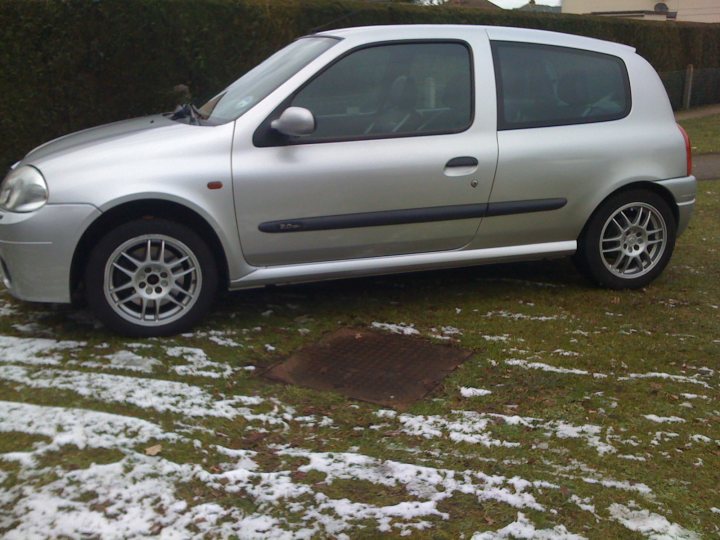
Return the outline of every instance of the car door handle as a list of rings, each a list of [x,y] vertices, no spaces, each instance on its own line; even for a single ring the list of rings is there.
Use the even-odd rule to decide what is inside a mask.
[[[463,156],[461,157],[457,157],[450,160],[446,163],[444,170],[444,174],[449,177],[456,177],[469,175],[474,173],[477,171],[479,164],[478,160],[474,157],[468,156]]]
[[[457,157],[452,159],[447,162],[445,166],[446,168],[463,167],[475,167],[479,165],[478,159],[468,156],[463,157]]]

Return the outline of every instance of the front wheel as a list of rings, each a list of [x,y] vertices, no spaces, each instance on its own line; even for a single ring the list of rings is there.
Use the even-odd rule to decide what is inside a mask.
[[[580,268],[599,284],[616,289],[637,288],[645,286],[655,279],[665,268],[673,252],[676,235],[675,219],[669,206],[662,197],[652,192],[641,190],[634,190],[620,193],[606,200],[591,218],[578,244],[576,259]]]
[[[184,225],[161,219],[142,219],[120,225],[100,240],[91,253],[85,275],[87,302],[94,314],[114,331],[128,336],[143,337],[172,335],[188,330],[208,312],[216,293],[218,284],[217,266],[213,254],[199,235]]]

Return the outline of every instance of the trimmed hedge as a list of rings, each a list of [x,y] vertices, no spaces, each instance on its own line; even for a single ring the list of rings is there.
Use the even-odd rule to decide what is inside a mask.
[[[584,35],[633,45],[660,71],[682,70],[690,62],[698,68],[720,67],[720,25],[640,22],[614,19],[449,7],[426,7],[395,3],[366,3],[354,1],[243,0],[0,0],[0,142],[0,167],[4,168],[35,146],[56,136],[101,123],[171,109],[176,102],[171,89],[178,84],[188,84],[196,100],[210,97],[255,64],[295,38],[319,29],[375,24],[412,23],[454,23],[500,25],[537,28]]]

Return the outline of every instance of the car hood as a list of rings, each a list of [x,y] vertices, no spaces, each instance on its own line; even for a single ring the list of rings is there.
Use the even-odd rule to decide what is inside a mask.
[[[39,164],[47,158],[56,157],[77,151],[87,147],[115,141],[149,131],[175,129],[180,126],[191,127],[171,120],[166,116],[161,114],[121,121],[90,128],[63,136],[45,143],[39,146],[26,155],[22,162]]]

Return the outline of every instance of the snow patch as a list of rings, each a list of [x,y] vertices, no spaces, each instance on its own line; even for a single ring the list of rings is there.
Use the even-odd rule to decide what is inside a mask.
[[[387,323],[374,322],[371,324],[371,328],[388,331],[395,334],[408,335],[418,335],[421,333],[416,329],[415,329],[413,324],[408,325],[404,323],[395,324]]]
[[[62,355],[52,353],[63,351],[82,348],[87,343],[76,341],[60,341],[52,339],[40,338],[22,338],[0,335],[0,363],[17,363],[29,365],[58,365],[62,359]]]
[[[669,521],[664,517],[644,509],[634,509],[618,503],[612,503],[609,508],[610,517],[614,520],[620,523],[629,530],[640,533],[653,540],[667,539],[686,540],[694,540],[700,538],[697,534]]]
[[[562,525],[555,526],[551,529],[537,529],[533,523],[522,513],[518,511],[516,521],[497,531],[491,532],[475,533],[470,540],[493,540],[508,539],[539,540],[583,540],[585,537],[571,533]]]
[[[469,398],[486,396],[492,394],[492,392],[488,390],[484,389],[469,387],[461,387],[460,390],[461,396],[465,398]]]

